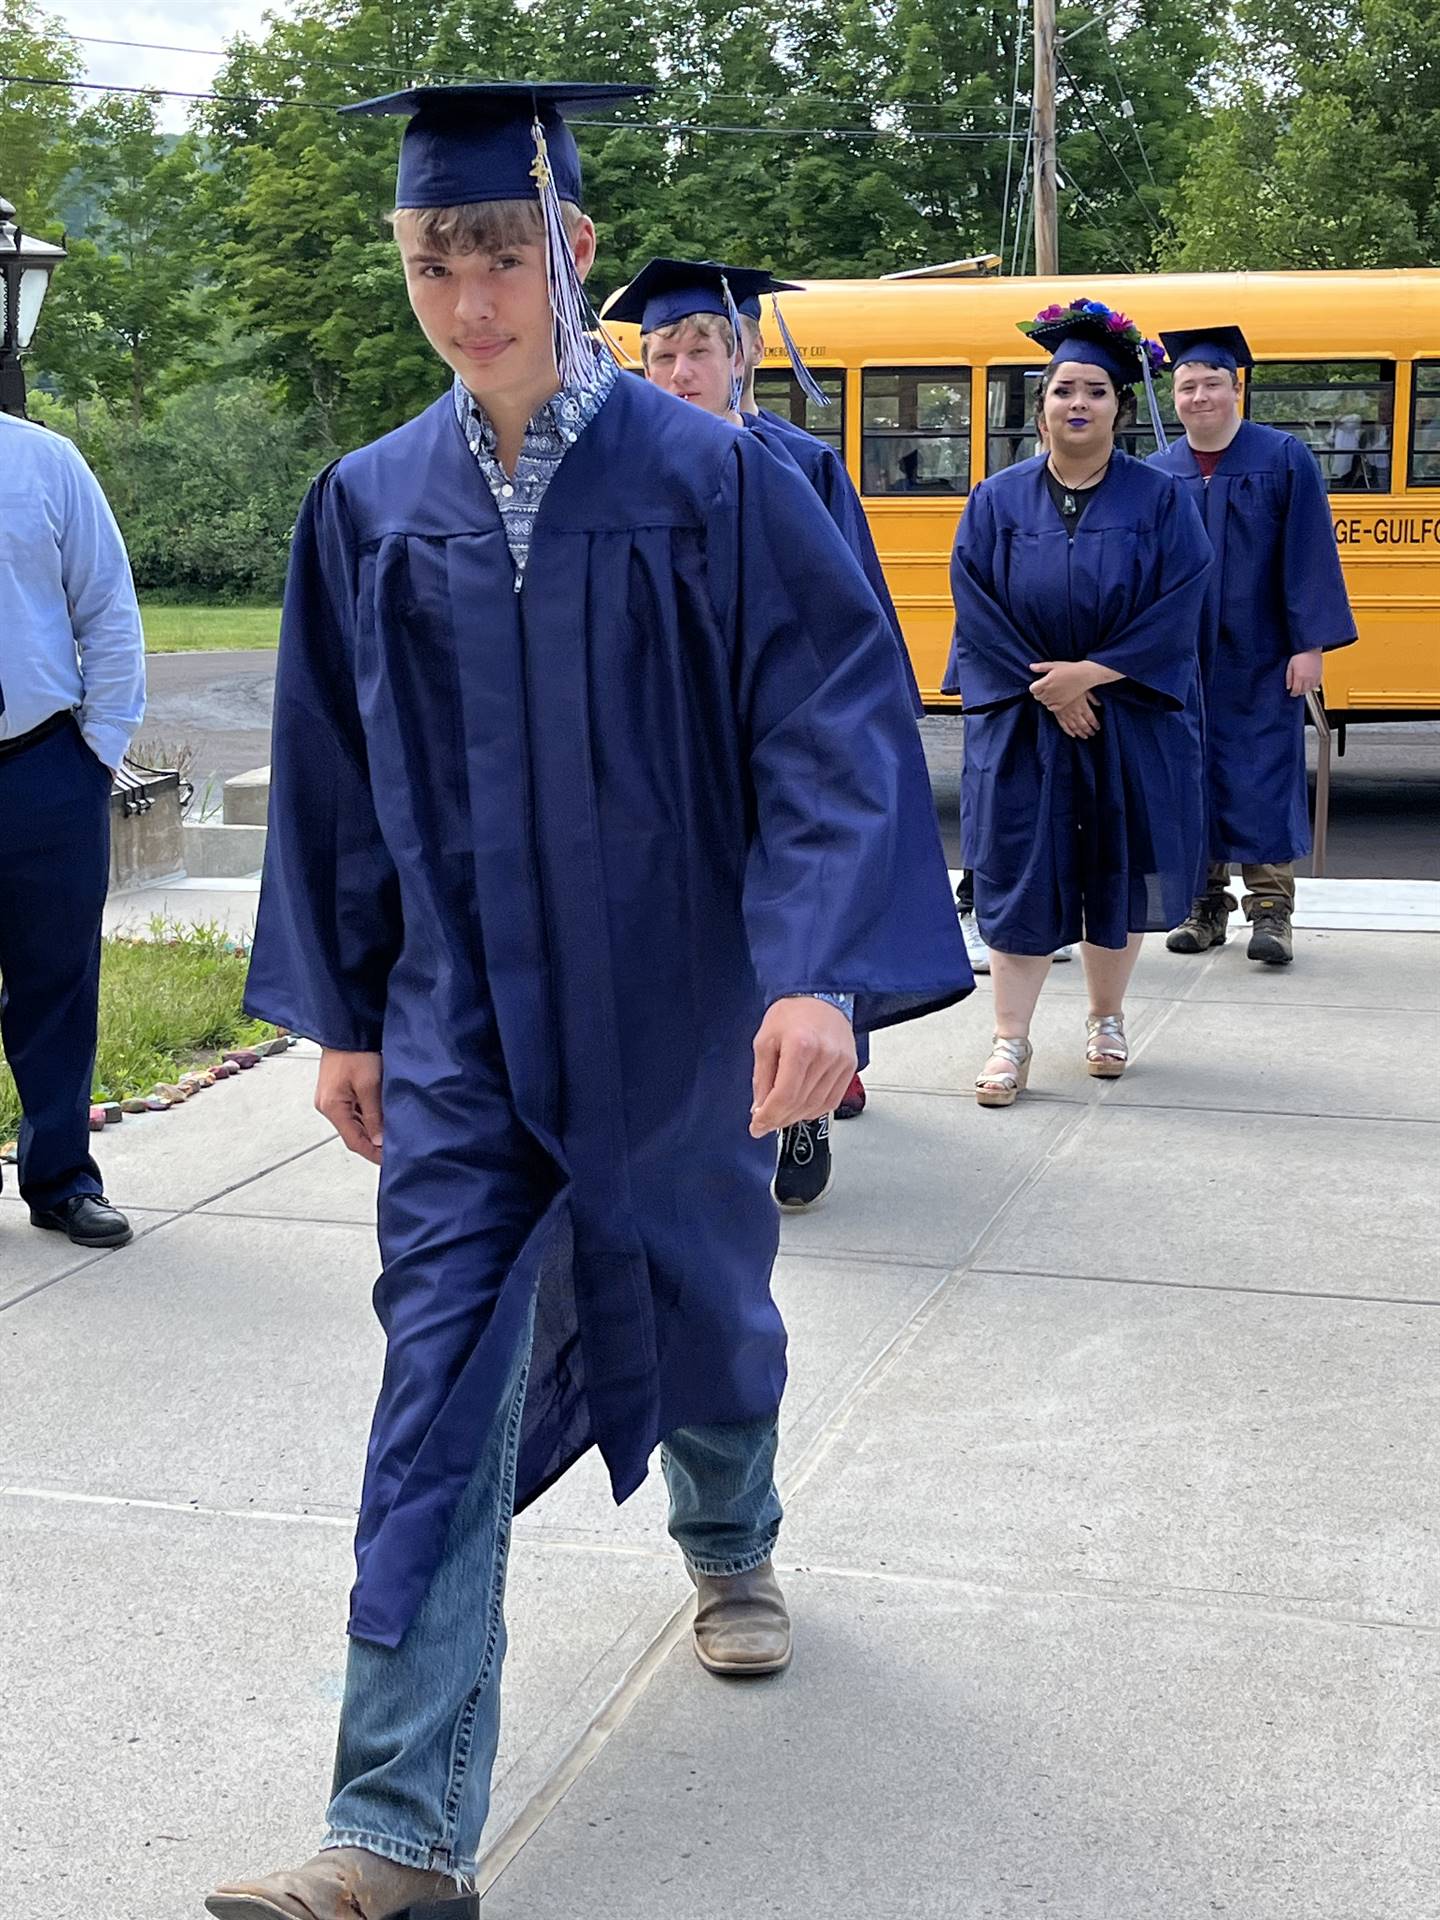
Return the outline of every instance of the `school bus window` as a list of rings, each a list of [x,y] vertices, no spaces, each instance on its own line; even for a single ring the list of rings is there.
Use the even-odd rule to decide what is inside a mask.
[[[1294,433],[1314,451],[1330,494],[1390,491],[1395,378],[1394,363],[1329,361],[1296,363],[1258,363],[1250,372],[1246,387],[1246,413],[1253,420]]]
[[[862,492],[868,495],[915,494],[954,497],[969,491],[970,379],[968,368],[942,368],[865,369],[862,378]]]
[[[1031,365],[990,369],[987,381],[986,473],[991,475],[1032,456],[1037,450],[1034,428],[1034,408],[1043,366]],[[1156,450],[1143,391],[1137,391],[1138,417],[1135,425],[1122,431],[1117,440],[1125,451],[1143,460]],[[1162,419],[1172,440],[1182,432],[1174,418],[1169,375],[1155,379]]]
[[[806,396],[797,379],[788,369],[759,369],[756,374],[755,393],[757,404],[831,444],[838,451],[844,451],[844,373],[816,368],[811,370],[817,385],[831,400],[830,407],[823,407]]]
[[[992,475],[1032,456],[1037,450],[1034,428],[1034,406],[1043,365],[990,368],[987,379],[986,475]]]
[[[1414,369],[1409,469],[1409,485],[1423,487],[1440,487],[1440,362],[1415,362]]]

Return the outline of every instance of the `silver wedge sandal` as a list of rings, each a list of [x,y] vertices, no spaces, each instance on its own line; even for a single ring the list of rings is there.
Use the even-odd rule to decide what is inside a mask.
[[[1008,1107],[1014,1104],[1020,1092],[1027,1086],[1033,1049],[1028,1038],[1007,1037],[996,1034],[992,1040],[991,1056],[1003,1058],[1011,1063],[1009,1068],[995,1072],[982,1073],[975,1079],[976,1104],[985,1107]]]
[[[1129,1058],[1128,1042],[1125,1033],[1123,1015],[1088,1016],[1086,1024],[1087,1038],[1086,1057],[1089,1075],[1109,1079],[1120,1077],[1126,1069]]]

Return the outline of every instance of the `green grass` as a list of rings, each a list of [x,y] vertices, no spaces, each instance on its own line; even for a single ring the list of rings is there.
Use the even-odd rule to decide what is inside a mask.
[[[170,653],[209,650],[250,650],[272,648],[278,643],[279,607],[176,605],[142,602],[142,613],[146,647],[148,653]]]
[[[173,1080],[176,1074],[224,1049],[273,1036],[274,1029],[244,1015],[241,1004],[249,957],[228,949],[226,935],[218,928],[184,928],[155,923],[149,940],[106,938],[102,950],[99,1038],[94,1089],[96,1099],[119,1099],[148,1093],[156,1082]],[[14,1139],[20,1123],[19,1103],[8,1067],[0,1056],[0,1144]]]

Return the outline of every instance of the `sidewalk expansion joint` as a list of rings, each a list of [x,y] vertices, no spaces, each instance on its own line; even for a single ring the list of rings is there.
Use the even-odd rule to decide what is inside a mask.
[[[205,1214],[214,1202],[257,1182],[330,1144],[329,1139],[314,1142],[184,1207],[148,1206],[135,1208],[141,1212],[163,1212],[167,1217],[140,1228],[125,1248],[96,1250],[59,1274],[55,1274],[0,1303],[0,1313],[10,1309],[64,1281],[89,1271],[103,1261],[123,1256],[147,1240],[180,1222]],[[216,1208],[216,1218],[270,1218],[288,1220],[289,1216],[265,1216],[234,1214]],[[353,1225],[357,1223],[317,1221],[312,1224]]]
[[[778,1570],[785,1575],[892,1586],[920,1591],[944,1592],[979,1601],[1056,1600],[1089,1602],[1106,1606],[1138,1607],[1155,1606],[1183,1612],[1201,1611],[1305,1625],[1440,1636],[1440,1619],[1415,1619],[1336,1608],[1325,1611],[1322,1596],[1272,1594],[1265,1591],[1206,1586],[1130,1585],[1081,1581],[1074,1584],[978,1581],[958,1575],[778,1559]]]
[[[1114,1275],[994,1265],[968,1267],[965,1278],[1016,1278],[1140,1288],[1163,1288],[1176,1291],[1203,1291],[1241,1297],[1252,1296],[1340,1301],[1355,1304],[1426,1308],[1440,1307],[1440,1298],[1388,1295],[1313,1288],[1249,1285],[1223,1282]]]
[[[254,1521],[272,1524],[304,1524],[343,1529],[353,1533],[357,1517],[356,1511],[328,1512],[317,1510],[274,1510],[251,1507],[231,1508],[208,1505],[198,1501],[174,1501],[141,1496],[91,1493],[74,1490],[0,1484],[0,1499],[68,1504],[169,1513],[194,1518]]]

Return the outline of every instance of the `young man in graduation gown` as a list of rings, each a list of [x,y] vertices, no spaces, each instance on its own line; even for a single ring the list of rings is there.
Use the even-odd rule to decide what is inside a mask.
[[[560,113],[642,90],[528,85],[413,89],[360,110],[406,113],[396,230],[416,317],[457,380],[419,418],[333,465],[314,486],[297,523],[277,674],[270,842],[247,1002],[323,1045],[318,1101],[352,1149],[380,1164],[378,1309],[388,1346],[363,1487],[334,1792],[321,1853],[296,1871],[216,1891],[206,1904],[222,1920],[436,1920],[476,1868],[498,1730],[503,1588],[512,1514],[597,1444],[619,1500],[633,1492],[663,1441],[674,1533],[698,1590],[696,1652],[717,1673],[765,1673],[789,1659],[789,1620],[769,1562],[781,1515],[772,1477],[786,1335],[769,1289],[779,1221],[769,1191],[775,1130],[832,1105],[854,1071],[850,1015],[879,1025],[952,1002],[969,988],[904,679],[882,614],[810,488],[756,440],[625,377],[585,339],[581,282],[595,231],[579,210],[579,157]]]
[[[758,326],[761,296],[789,288],[766,270],[731,266],[712,261],[657,257],[648,262],[606,308],[606,317],[640,327],[645,378],[677,398],[750,431],[781,458],[794,463],[819,496],[861,568],[889,622],[916,713],[922,709],[907,650],[859,499],[840,456],[825,443],[771,414],[744,408],[746,371],[745,316],[749,310]],[[829,1190],[833,1175],[829,1113],[799,1121],[782,1133],[773,1188],[778,1205],[795,1212],[818,1203]],[[868,1034],[857,1028],[857,1070],[836,1109],[837,1117],[853,1118],[863,1110],[866,1094],[859,1074],[869,1061]],[[793,366],[809,379],[786,333]]]
[[[1239,369],[1254,364],[1243,333],[1235,326],[1162,333],[1173,374],[1174,401],[1186,437],[1153,459],[1183,482],[1200,510],[1217,557],[1206,604],[1201,661],[1205,704],[1209,862],[1203,890],[1166,943],[1173,952],[1196,953],[1224,943],[1233,899],[1226,891],[1232,861],[1242,865],[1249,958],[1278,966],[1291,962],[1294,862],[1310,849],[1304,734],[1305,695],[1320,688],[1324,652],[1353,643],[1356,636],[1322,477],[1314,455],[1296,436],[1240,418]]]

